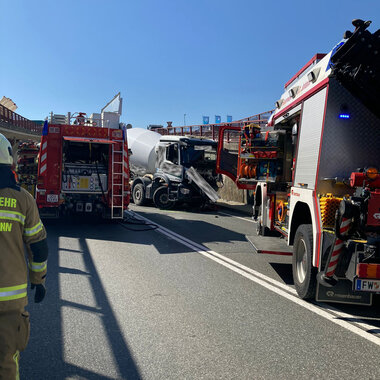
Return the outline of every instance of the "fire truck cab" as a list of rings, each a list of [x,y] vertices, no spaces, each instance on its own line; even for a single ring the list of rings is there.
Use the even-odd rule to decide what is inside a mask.
[[[373,34],[367,30],[370,23],[354,19],[355,32],[346,31],[343,40],[328,54],[317,54],[285,84],[285,91],[276,103],[276,108],[265,126],[247,121],[236,127],[224,126],[220,128],[217,167],[219,172],[229,176],[241,189],[255,189],[253,216],[257,221],[258,234],[265,235],[276,233],[287,240],[287,244],[293,246],[292,262],[294,283],[299,296],[304,299],[316,298],[325,301],[370,304],[373,293],[380,293],[380,110],[379,106],[380,82],[379,68],[380,64],[380,29]],[[238,145],[232,144],[230,136],[239,133]]]

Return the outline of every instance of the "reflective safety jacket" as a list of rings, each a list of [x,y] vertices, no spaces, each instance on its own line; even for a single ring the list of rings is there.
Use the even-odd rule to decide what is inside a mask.
[[[40,219],[38,209],[32,195],[21,187],[19,191],[15,188],[6,187],[0,188],[0,311],[14,310],[22,308],[27,304],[27,275],[29,266],[29,278],[31,283],[38,284],[44,284],[47,270],[47,255],[46,232],[44,227]],[[25,258],[24,243],[27,248],[27,259]]]

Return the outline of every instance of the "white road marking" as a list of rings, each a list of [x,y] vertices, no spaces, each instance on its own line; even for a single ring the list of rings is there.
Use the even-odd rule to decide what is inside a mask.
[[[230,214],[224,212],[218,211],[219,214],[228,216],[238,219],[248,222],[252,223],[256,223],[256,222],[250,219],[242,217],[237,216]]]
[[[230,259],[195,242],[164,227],[159,224],[132,211],[128,211],[136,217],[158,226],[157,231],[174,240],[184,245],[198,253],[218,263],[231,270],[256,283],[296,304],[326,319],[367,340],[376,345],[380,346],[380,339],[376,336],[355,325],[357,324],[371,330],[376,328],[367,324],[359,320],[354,316],[340,311],[329,305],[321,303],[317,306],[301,299],[296,295],[296,291],[292,288],[277,281],[267,276]],[[336,317],[355,319],[354,324]],[[332,312],[325,311],[330,309]]]
[[[346,313],[337,309],[333,306],[329,304],[323,303],[322,302],[317,304],[322,307],[326,310],[328,310],[332,312],[341,318],[350,319],[350,323],[353,323],[359,326],[368,331],[373,330],[379,330],[376,326],[370,325],[363,320],[359,318],[358,317],[348,313]],[[370,318],[370,320],[376,321],[380,321],[380,319],[378,318]]]

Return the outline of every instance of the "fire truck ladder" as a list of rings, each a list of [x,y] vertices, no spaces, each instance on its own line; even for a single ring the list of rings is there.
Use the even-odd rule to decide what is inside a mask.
[[[112,192],[111,199],[111,219],[123,219],[124,192],[124,187],[123,164],[123,155],[124,153],[123,148],[124,140],[113,140],[114,144],[112,144],[112,171],[111,188]],[[120,177],[120,181],[116,181],[114,177]],[[122,150],[117,150],[120,146]],[[121,171],[117,171],[118,167]]]

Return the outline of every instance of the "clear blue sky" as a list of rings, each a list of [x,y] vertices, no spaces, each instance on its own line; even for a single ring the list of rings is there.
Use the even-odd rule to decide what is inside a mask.
[[[52,111],[62,113],[82,111],[88,114],[99,111],[119,90],[124,98],[122,121],[144,128],[149,124],[163,124],[170,120],[175,125],[182,125],[186,113],[186,124],[201,124],[203,115],[208,115],[213,123],[215,115],[221,115],[224,122],[227,115],[232,115],[234,120],[272,109],[282,92],[284,83],[317,52],[328,52],[341,38],[346,29],[353,30],[351,19],[358,18],[373,20],[370,30],[380,29],[380,0],[266,1],[244,0],[36,0],[0,0],[0,97],[4,95],[13,99],[19,108],[16,112],[30,119],[42,119]]]

